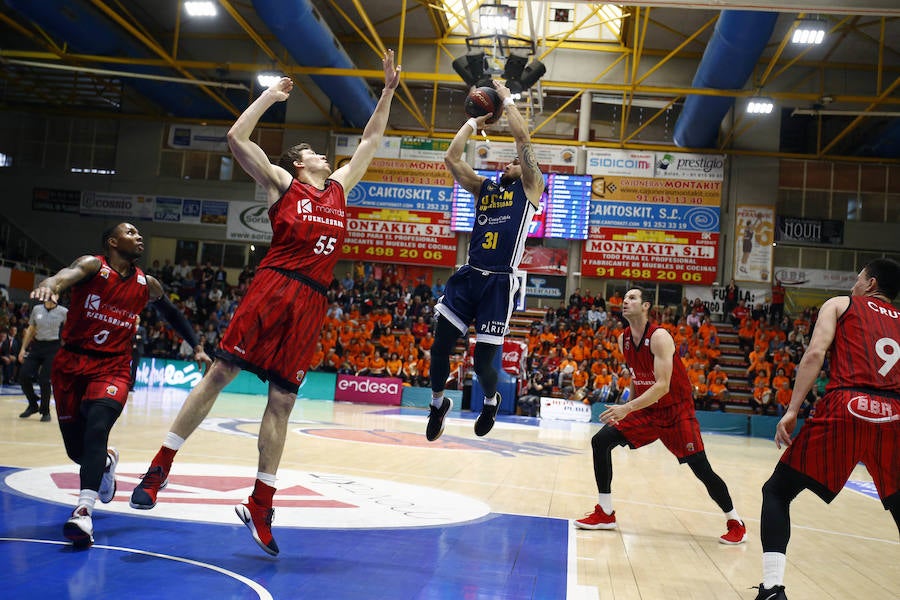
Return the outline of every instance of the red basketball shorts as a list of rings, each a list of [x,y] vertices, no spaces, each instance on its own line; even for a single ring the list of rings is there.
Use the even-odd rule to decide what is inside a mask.
[[[302,282],[291,278],[272,269],[259,269],[245,295],[241,301],[219,344],[217,355],[233,362],[241,367],[294,393],[298,390],[308,368],[317,343],[327,309],[327,300],[325,296]]]
[[[882,500],[900,491],[900,399],[878,395],[876,391],[836,390],[826,394],[815,406],[815,415],[804,422],[797,436],[781,456],[781,462],[802,473],[821,484],[823,488],[812,490],[829,503],[844,486],[857,463],[864,463]]]
[[[64,423],[78,417],[83,400],[110,399],[124,406],[127,400],[131,382],[130,365],[131,355],[100,357],[77,354],[61,348],[56,355],[51,369],[51,383],[59,422]]]
[[[684,402],[680,402],[663,408],[651,406],[631,413],[615,426],[624,436],[632,448],[638,448],[660,439],[666,448],[682,462],[689,456],[704,450],[699,424],[691,404]]]

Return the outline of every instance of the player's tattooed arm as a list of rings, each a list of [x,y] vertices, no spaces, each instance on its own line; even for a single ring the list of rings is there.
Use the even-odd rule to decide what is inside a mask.
[[[520,152],[520,156],[522,171],[523,185],[529,200],[537,207],[540,202],[540,198],[545,186],[543,175],[541,172],[534,153],[533,145],[529,142],[521,145]]]

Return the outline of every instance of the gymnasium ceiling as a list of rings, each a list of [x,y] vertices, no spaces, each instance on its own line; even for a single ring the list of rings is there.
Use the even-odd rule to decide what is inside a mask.
[[[887,131],[900,129],[900,4],[895,0],[791,0],[641,1],[608,9],[589,2],[503,2],[517,8],[513,36],[527,39],[549,71],[525,98],[537,140],[574,140],[582,94],[592,93],[591,129],[597,129],[592,145],[633,148],[671,147],[671,127],[687,94],[735,96],[737,106],[712,150],[830,158],[859,157],[862,147]],[[114,51],[84,51],[76,33],[52,28],[43,16],[27,16],[18,10],[27,0],[0,0],[0,107],[86,117],[151,118],[214,124],[228,124],[260,90],[254,81],[259,70],[287,73],[299,84],[285,113],[271,118],[287,127],[344,130],[347,122],[311,77],[362,77],[376,93],[381,87],[380,51],[394,47],[403,65],[404,76],[388,129],[395,134],[449,137],[459,125],[466,87],[449,63],[467,51],[466,38],[477,35],[478,0],[310,0],[353,61],[351,68],[301,66],[287,49],[298,40],[281,40],[266,25],[251,0],[216,0],[218,15],[212,19],[189,19],[180,0],[40,0],[48,12],[89,11],[141,51],[128,57]],[[690,84],[722,8],[779,11],[775,27],[748,83],[740,90],[693,89]],[[134,77],[150,69],[173,79],[165,84],[200,91],[212,107],[206,114],[180,114],[178,108],[164,107],[145,93],[149,80]],[[754,94],[772,98],[777,108],[770,118],[782,119],[781,141],[776,148],[755,148],[746,142],[756,123],[743,115],[743,107]],[[812,15],[826,22],[830,34],[821,46],[796,47],[788,41],[798,19]],[[889,148],[866,159],[897,163],[899,155]],[[558,21],[558,9],[569,10],[568,21]]]

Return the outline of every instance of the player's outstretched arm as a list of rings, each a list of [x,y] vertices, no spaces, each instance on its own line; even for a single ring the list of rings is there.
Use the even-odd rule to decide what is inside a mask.
[[[388,50],[383,59],[385,83],[380,99],[362,134],[362,138],[359,145],[348,163],[336,171],[331,178],[339,182],[347,194],[362,178],[369,166],[379,146],[386,127],[394,92],[399,83],[401,67],[394,64],[394,50]]]
[[[49,300],[57,302],[61,293],[73,285],[94,275],[100,270],[101,262],[96,256],[86,255],[78,258],[68,267],[63,268],[54,275],[45,279],[31,292],[30,297],[41,302]]]
[[[290,186],[293,176],[278,165],[273,165],[263,150],[255,143],[250,140],[250,136],[264,112],[277,102],[286,101],[293,87],[293,81],[287,77],[282,77],[263,92],[238,118],[228,132],[227,139],[230,148],[235,158],[241,166],[256,182],[267,190],[268,202],[270,206],[281,197],[282,193]]]
[[[500,81],[494,80],[493,84],[503,104],[510,130],[516,144],[517,152],[522,169],[522,180],[524,189],[529,200],[535,207],[539,208],[541,196],[545,187],[544,179],[536,159],[526,121],[514,103],[510,90]]]
[[[481,116],[468,119],[460,128],[445,153],[444,161],[448,169],[460,186],[474,196],[478,196],[484,177],[478,175],[464,159],[463,155],[467,140],[475,133],[483,128],[487,119],[491,118],[492,112]]]

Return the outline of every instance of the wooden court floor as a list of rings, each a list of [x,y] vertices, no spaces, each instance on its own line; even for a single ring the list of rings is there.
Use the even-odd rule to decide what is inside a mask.
[[[252,483],[257,457],[255,433],[265,398],[224,393],[207,420],[179,452],[168,488],[154,511],[133,511],[126,502],[141,470],[149,463],[183,399],[183,392],[137,390],[113,431],[111,442],[121,454],[116,500],[95,510],[95,547],[79,555],[60,551],[61,526],[74,500],[77,468],[66,458],[57,424],[17,418],[26,402],[13,388],[0,395],[0,465],[8,468],[0,485],[0,559],[13,570],[12,583],[0,597],[123,597],[113,588],[91,588],[89,573],[94,568],[128,577],[135,564],[118,557],[79,565],[77,575],[67,569],[76,561],[99,560],[106,547],[120,552],[148,552],[143,538],[156,524],[168,535],[183,525],[221,523],[220,528],[154,549],[157,554],[190,557],[192,542],[217,559],[193,559],[239,575],[242,593],[215,581],[196,583],[203,597],[349,598],[514,598],[598,600],[753,599],[761,579],[759,531],[760,489],[780,456],[772,441],[724,435],[705,434],[708,455],[715,470],[724,478],[749,531],[748,543],[734,548],[717,543],[726,521],[699,482],[658,443],[636,451],[615,449],[613,492],[618,531],[576,531],[570,522],[592,509],[596,501],[589,442],[598,425],[502,417],[489,437],[475,438],[472,414],[451,413],[444,435],[435,445],[424,441],[425,410],[300,400],[295,407],[279,478],[274,532],[283,552],[275,559],[266,558],[229,511]],[[900,542],[890,514],[866,491],[870,478],[861,465],[852,476],[858,491],[845,489],[829,507],[807,492],[794,501],[786,583],[790,600],[900,599]],[[194,597],[162,586],[154,597]],[[332,569],[304,569],[327,555]],[[368,582],[349,583],[363,571]],[[372,553],[385,553],[384,562],[373,561]],[[56,591],[41,593],[38,581]]]

